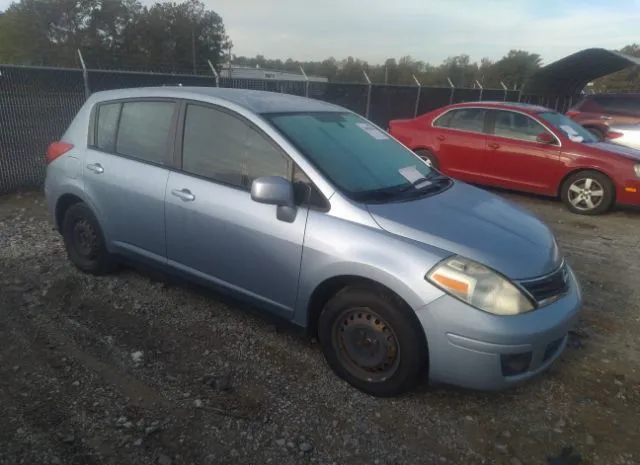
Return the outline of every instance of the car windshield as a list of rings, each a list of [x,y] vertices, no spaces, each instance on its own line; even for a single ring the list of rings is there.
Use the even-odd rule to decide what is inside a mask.
[[[263,115],[334,184],[349,197],[361,201],[372,201],[393,195],[410,192],[418,189],[423,181],[425,186],[434,187],[432,182],[427,182],[425,178],[432,179],[440,175],[387,133],[379,129],[363,118],[348,112],[295,112]]]
[[[557,112],[550,111],[538,113],[538,116],[555,128],[559,130],[573,142],[590,143],[594,143],[598,141],[589,131],[571,119]]]

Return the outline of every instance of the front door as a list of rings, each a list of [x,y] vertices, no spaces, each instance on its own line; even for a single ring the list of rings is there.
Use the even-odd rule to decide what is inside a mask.
[[[166,188],[166,212],[167,254],[170,265],[217,285],[258,300],[283,316],[291,316],[295,305],[305,229],[308,211],[306,207],[299,207],[293,223],[277,219],[275,206],[256,203],[251,199],[250,188],[252,180],[261,176],[278,176],[291,179],[291,161],[270,138],[244,119],[224,109],[189,102],[185,114],[181,151],[182,171],[170,173]]]
[[[83,178],[86,191],[102,225],[109,248],[121,254],[131,255],[154,262],[165,262],[166,256],[164,199],[166,183],[169,175],[167,167],[171,162],[172,148],[170,142],[173,138],[178,104],[173,101],[142,101],[131,100],[123,102],[107,102],[96,107],[94,123],[95,133],[91,136],[85,158]]]
[[[487,137],[487,154],[491,175],[490,183],[497,186],[507,188],[545,194],[553,193],[557,184],[556,173],[560,168],[560,139],[528,114],[507,110],[490,110],[489,119],[489,133]],[[549,133],[555,141],[553,144],[541,143],[536,140],[541,133]]]
[[[483,183],[485,177],[486,165],[486,153],[485,116],[486,110],[482,108],[465,107],[449,111],[433,121],[433,146],[442,172],[454,178],[469,182]]]

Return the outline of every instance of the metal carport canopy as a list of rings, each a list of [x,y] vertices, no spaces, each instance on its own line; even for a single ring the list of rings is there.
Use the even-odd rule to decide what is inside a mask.
[[[572,54],[539,69],[529,78],[523,87],[522,94],[539,95],[564,95],[569,96],[578,94],[588,83],[596,79],[633,66],[640,65],[640,59],[616,51],[599,48],[590,48]]]

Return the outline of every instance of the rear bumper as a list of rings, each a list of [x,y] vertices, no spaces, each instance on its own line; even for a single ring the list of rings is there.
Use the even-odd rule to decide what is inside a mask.
[[[582,301],[581,290],[571,270],[569,292],[562,298],[547,306],[523,315],[500,317],[477,310],[450,296],[443,296],[417,312],[426,334],[429,351],[429,375],[432,383],[444,383],[477,390],[498,390],[508,388],[528,380],[546,370],[562,353],[566,346],[568,333],[577,322]]]

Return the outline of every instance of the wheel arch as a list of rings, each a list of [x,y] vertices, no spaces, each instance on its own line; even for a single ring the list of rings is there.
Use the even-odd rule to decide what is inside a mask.
[[[612,176],[605,171],[600,168],[583,166],[573,168],[567,173],[562,177],[556,188],[556,196],[560,197],[562,193],[562,188],[567,180],[572,176],[580,172],[589,171],[596,172],[608,178],[611,183],[613,187],[614,202],[615,202],[616,184]]]
[[[388,286],[374,279],[356,275],[343,274],[331,277],[326,279],[315,287],[311,294],[307,305],[306,326],[307,333],[310,337],[317,338],[318,325],[318,321],[323,309],[329,300],[339,292],[349,286],[357,286],[367,288],[375,291],[382,292],[395,299],[399,305],[406,309],[407,317],[411,319],[413,324],[420,328],[419,334],[424,347],[428,352],[428,343],[425,332],[415,312],[407,301],[400,295]]]
[[[66,193],[61,195],[56,202],[55,209],[55,224],[57,229],[60,230],[64,216],[67,210],[73,205],[79,203],[85,203],[83,199],[77,195],[72,193]]]

